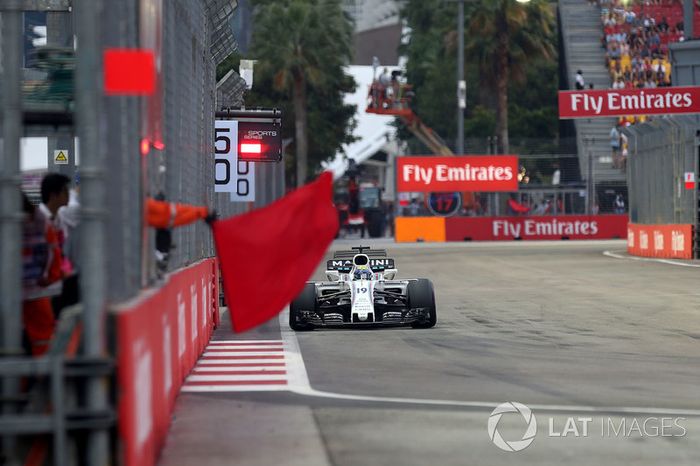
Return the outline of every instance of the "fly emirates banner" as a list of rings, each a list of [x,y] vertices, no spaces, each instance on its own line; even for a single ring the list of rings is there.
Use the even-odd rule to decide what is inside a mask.
[[[563,119],[662,114],[685,114],[700,113],[700,86],[693,86],[689,87],[669,87],[614,90],[559,91],[559,117]]]
[[[403,156],[397,158],[397,191],[402,192],[475,192],[518,191],[518,157],[512,155],[474,156]]]

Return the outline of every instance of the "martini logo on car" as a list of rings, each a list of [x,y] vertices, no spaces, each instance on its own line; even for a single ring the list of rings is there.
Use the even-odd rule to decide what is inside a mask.
[[[350,270],[353,265],[353,261],[350,259],[335,259],[327,261],[327,270]],[[394,260],[390,258],[384,259],[369,259],[369,265],[372,270],[377,271],[394,268]]]

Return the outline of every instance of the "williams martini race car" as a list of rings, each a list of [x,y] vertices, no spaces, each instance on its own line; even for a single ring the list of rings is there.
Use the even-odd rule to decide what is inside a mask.
[[[427,279],[395,279],[397,272],[393,259],[388,258],[385,250],[372,250],[368,247],[354,247],[349,251],[337,251],[327,263],[326,271],[327,281],[307,282],[302,292],[290,303],[289,312],[290,326],[294,331],[309,330],[318,327],[370,326],[386,326],[409,325],[415,328],[429,328],[435,326],[437,319],[434,292],[432,282]]]

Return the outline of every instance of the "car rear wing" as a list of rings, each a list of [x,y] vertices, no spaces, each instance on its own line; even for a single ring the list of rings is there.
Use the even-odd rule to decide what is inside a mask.
[[[327,270],[335,270],[341,273],[350,273],[353,266],[352,258],[356,254],[355,252],[351,258],[335,258],[327,261]],[[394,259],[385,257],[377,258],[373,258],[370,255],[369,266],[373,272],[382,272],[388,269],[395,269]]]
[[[369,247],[359,246],[356,247],[352,247],[350,251],[338,251],[334,252],[333,259],[352,259],[355,255],[359,254],[363,254],[367,255],[369,259],[376,258],[387,258],[387,251],[383,249],[375,249],[373,250]]]

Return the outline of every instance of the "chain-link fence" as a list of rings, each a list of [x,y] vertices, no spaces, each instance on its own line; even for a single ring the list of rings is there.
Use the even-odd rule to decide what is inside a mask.
[[[519,168],[518,175],[519,187],[517,192],[507,193],[475,193],[473,205],[464,205],[456,215],[471,216],[516,215],[548,215],[583,214],[588,213],[588,184],[581,175],[578,154],[528,154],[519,156]],[[430,215],[426,202],[426,196],[419,193],[407,193],[399,196],[398,215],[414,216],[419,215]],[[612,203],[600,212],[613,212]]]
[[[154,283],[157,278],[154,231],[143,226],[143,201],[146,196],[163,196],[167,201],[213,207],[224,218],[266,205],[284,194],[284,164],[255,164],[256,200],[251,204],[231,201],[228,194],[214,193],[214,168],[213,147],[215,110],[227,102],[217,102],[215,75],[217,62],[235,50],[223,51],[219,47],[225,37],[230,44],[230,17],[221,13],[230,10],[236,2],[217,0],[140,0],[136,2],[104,1],[99,20],[100,47],[138,48],[143,47],[155,50],[159,78],[155,96],[149,98],[121,96],[101,98],[100,155],[104,160],[107,261],[108,301],[118,302],[136,295],[141,288]],[[198,222],[172,230],[173,247],[168,259],[167,270],[171,272],[215,253],[208,225]],[[45,124],[40,129],[24,128],[35,136],[61,135],[71,141],[76,134],[74,128],[62,128],[60,133]],[[25,185],[32,200],[38,202],[38,181],[46,172],[42,170],[26,176]],[[78,181],[82,174],[81,167],[71,165],[65,173]],[[242,100],[244,86],[237,86],[234,93],[237,100]],[[65,98],[58,107],[62,111],[72,106]],[[234,71],[229,81],[243,82]],[[34,103],[39,106],[56,103],[40,100]],[[64,168],[50,164],[49,171]]]
[[[577,154],[576,138],[572,137],[548,138],[539,138],[511,137],[509,141],[509,153],[521,155],[552,154]],[[465,154],[497,154],[498,139],[495,135],[486,137],[466,137],[464,141]],[[431,153],[416,137],[410,136],[402,140],[406,143],[407,155],[427,155]],[[456,153],[456,141],[449,139],[439,139],[452,151]]]
[[[129,176],[129,182],[122,184],[122,197],[137,193],[142,176],[146,195],[155,196],[161,194],[169,201],[188,204],[203,205],[216,209],[222,218],[242,213],[253,207],[245,203],[232,203],[228,194],[214,193],[214,160],[213,156],[214,114],[217,107],[215,74],[217,66],[210,47],[215,35],[221,32],[214,21],[218,21],[215,2],[199,0],[170,0],[162,2],[162,65],[161,74],[163,94],[162,121],[155,123],[163,128],[163,150],[152,148],[142,167],[132,162],[126,170],[134,169]],[[201,221],[194,224],[173,229],[173,247],[168,260],[168,270],[172,271],[214,254],[214,247],[208,226]],[[284,193],[283,164],[256,164],[256,196],[255,207],[266,205]],[[156,275],[153,231],[147,231],[142,239],[140,232],[129,237],[138,244],[142,240],[146,242],[142,249],[143,258],[115,257],[115,262],[141,260],[139,270],[143,275],[142,284],[150,283]],[[151,119],[150,109],[146,107],[139,110]],[[140,250],[135,244],[128,244],[131,252]],[[145,125],[150,128],[154,123],[146,121]]]
[[[686,173],[692,174],[694,180],[698,172],[698,133],[700,126],[695,118],[689,117],[658,118],[648,123],[628,127],[624,131],[628,134],[629,140],[628,180],[630,204],[630,222],[642,224],[697,224],[698,196],[695,182],[685,187]]]

